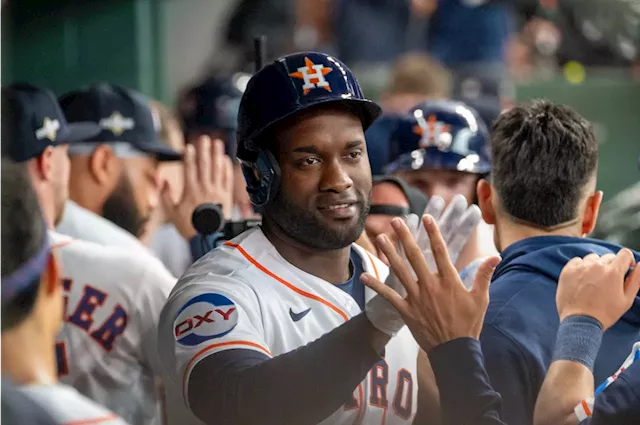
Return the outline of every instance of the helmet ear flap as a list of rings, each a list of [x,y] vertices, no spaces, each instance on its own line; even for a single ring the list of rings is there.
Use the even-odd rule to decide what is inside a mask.
[[[278,164],[274,156],[270,151],[263,149],[258,149],[256,157],[254,161],[243,161],[241,166],[246,183],[248,194],[252,204],[258,207],[262,207],[275,197],[279,189],[281,172]]]

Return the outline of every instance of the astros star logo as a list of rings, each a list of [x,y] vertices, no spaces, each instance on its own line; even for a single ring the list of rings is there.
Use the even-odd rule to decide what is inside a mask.
[[[327,67],[321,64],[315,64],[307,57],[305,57],[305,66],[298,68],[296,72],[289,74],[292,77],[302,79],[304,82],[303,87],[303,95],[307,95],[311,89],[320,87],[330,92],[331,92],[331,87],[324,77],[329,73],[333,71],[333,68]]]
[[[426,121],[423,119],[419,120],[420,124],[413,127],[413,132],[421,137],[420,148],[430,147],[434,146],[441,150],[449,149],[451,142],[450,125],[448,125],[438,121],[435,115],[430,115]]]
[[[101,128],[106,129],[110,131],[116,136],[120,136],[124,131],[133,129],[135,126],[135,121],[131,118],[125,117],[117,111],[114,111],[109,117],[101,119],[98,124]]]

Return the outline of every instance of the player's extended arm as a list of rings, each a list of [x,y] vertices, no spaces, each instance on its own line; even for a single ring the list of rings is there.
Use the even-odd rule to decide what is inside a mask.
[[[542,386],[536,405],[534,417],[534,425],[576,424],[578,419],[573,409],[583,401],[594,394],[592,369],[602,340],[602,333],[611,326],[631,307],[640,287],[640,268],[636,267],[625,279],[628,270],[636,263],[633,254],[628,249],[621,249],[617,255],[607,254],[601,257],[596,254],[590,254],[583,258],[574,258],[565,265],[560,276],[556,298],[556,302],[561,323],[558,331],[553,361]]]
[[[579,422],[573,410],[580,402],[594,395],[594,378],[591,370],[599,349],[602,337],[602,329],[599,323],[591,318],[583,316],[574,316],[562,322],[559,329],[554,358],[566,358],[566,349],[575,350],[571,355],[574,360],[559,360],[553,361],[544,380],[536,405],[534,416],[534,425],[574,425]],[[579,352],[575,337],[569,334],[576,331],[581,342]]]
[[[259,423],[263,425],[304,424],[317,424],[330,415],[351,399],[354,390],[373,366],[382,356],[389,337],[375,328],[363,313],[315,341],[293,351],[273,358],[251,350],[228,350],[211,355],[198,363],[190,375],[188,386],[188,400],[192,411],[205,423],[220,425],[229,424],[238,425]]]

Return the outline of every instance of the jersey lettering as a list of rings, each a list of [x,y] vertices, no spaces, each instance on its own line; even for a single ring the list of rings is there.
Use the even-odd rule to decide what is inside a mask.
[[[409,419],[412,413],[413,393],[413,382],[411,373],[405,369],[401,369],[398,373],[396,389],[393,402],[393,408],[395,413],[400,417],[404,419]]]
[[[63,290],[66,292],[65,297],[65,321],[72,323],[85,331],[97,343],[107,351],[111,350],[118,336],[123,334],[126,328],[128,316],[127,313],[119,303],[115,305],[112,312],[98,327],[91,330],[94,323],[93,316],[97,309],[105,303],[108,297],[108,294],[87,284],[83,287],[83,294],[80,300],[76,306],[73,314],[68,315],[68,293],[72,290],[73,282],[71,279],[63,279]],[[58,352],[58,363],[60,367],[62,352]]]
[[[64,321],[68,321],[68,294],[71,290],[72,284],[72,280],[70,279],[62,279],[62,285],[64,293],[63,300],[63,319]]]
[[[76,308],[74,313],[69,318],[69,322],[73,323],[88,332],[93,322],[93,314],[96,308],[104,303],[107,297],[107,294],[89,285],[85,285],[83,291],[84,293]]]
[[[127,324],[127,313],[118,303],[115,307],[112,313],[98,329],[91,333],[91,337],[107,351],[111,351],[115,339],[125,331]]]
[[[67,358],[66,345],[64,342],[58,342],[55,347],[56,351],[57,366],[58,376],[63,376],[68,375],[69,371]]]
[[[370,384],[371,392],[369,400],[371,405],[383,408],[387,408],[388,406],[387,392],[388,380],[388,366],[385,360],[381,359],[372,369],[370,372]]]

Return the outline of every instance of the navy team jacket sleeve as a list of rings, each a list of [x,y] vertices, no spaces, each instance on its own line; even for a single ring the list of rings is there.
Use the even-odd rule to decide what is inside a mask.
[[[580,425],[632,425],[640,423],[640,361],[636,361],[625,371],[619,376],[617,380],[596,397],[593,411],[591,417],[580,423]]]
[[[191,410],[207,424],[224,425],[294,425],[317,424],[351,400],[353,392],[381,356],[370,346],[362,326],[365,319],[362,315],[349,321],[313,342],[288,353],[271,358],[252,350],[241,349],[227,350],[213,354],[200,361],[190,374],[188,391]]]
[[[491,386],[483,362],[483,355],[479,341],[471,338],[460,338],[438,346],[429,353],[429,357],[435,376],[439,390],[443,425],[458,425],[462,424],[479,425],[506,425],[500,418],[501,410],[501,397]]]
[[[533,414],[538,393],[546,372],[540,369],[540,365],[527,355],[513,339],[499,329],[485,322],[480,339],[484,356],[485,367],[493,387],[502,397],[502,420],[508,424],[531,425],[533,421]]]

